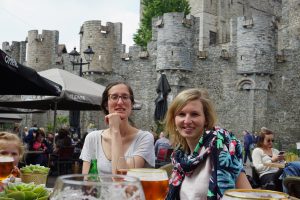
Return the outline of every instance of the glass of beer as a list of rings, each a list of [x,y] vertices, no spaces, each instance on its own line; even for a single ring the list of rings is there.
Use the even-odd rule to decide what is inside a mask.
[[[14,163],[13,165],[14,160],[13,157],[7,156],[0,156],[0,182],[5,179],[9,177],[10,173],[11,174],[14,167]]]
[[[130,169],[135,168],[135,166],[134,157],[132,156],[122,156],[121,158],[120,156],[117,162],[117,166],[116,168],[117,174],[124,175],[126,175],[129,168]]]
[[[139,178],[142,184],[146,200],[163,200],[167,194],[168,190],[168,176],[166,171],[162,169],[142,168],[138,168],[136,169],[129,169],[127,173],[127,175],[137,177]]]

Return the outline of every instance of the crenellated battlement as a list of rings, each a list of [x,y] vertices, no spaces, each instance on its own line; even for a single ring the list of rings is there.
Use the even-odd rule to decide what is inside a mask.
[[[38,71],[47,70],[49,65],[50,66],[55,63],[55,61],[57,56],[58,46],[59,36],[59,32],[55,30],[42,30],[42,34],[39,34],[38,30],[30,30],[32,31],[28,31],[27,41],[28,45],[27,54],[27,64],[32,67]]]

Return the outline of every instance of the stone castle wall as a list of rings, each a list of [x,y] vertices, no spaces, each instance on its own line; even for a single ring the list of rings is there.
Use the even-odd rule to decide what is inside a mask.
[[[166,74],[172,90],[168,97],[169,103],[183,89],[194,87],[206,87],[215,103],[219,118],[218,124],[239,134],[245,129],[252,131],[257,131],[263,126],[273,129],[284,144],[300,140],[299,105],[299,69],[300,59],[297,52],[300,48],[299,29],[299,8],[295,0],[274,0],[270,1],[252,0],[230,0],[196,1],[190,0],[192,7],[192,15],[184,18],[182,13],[167,13],[160,17],[153,19],[153,30],[152,41],[148,44],[147,51],[143,51],[138,47],[132,46],[127,54],[121,40],[122,30],[122,23],[108,23],[102,25],[100,20],[86,21],[81,28],[80,35],[81,53],[89,44],[96,53],[89,69],[85,69],[84,77],[103,85],[116,81],[127,81],[133,88],[136,99],[142,102],[142,110],[134,110],[132,118],[137,127],[147,130],[156,125],[153,119],[155,106],[154,101],[157,96],[156,91],[157,82],[161,73]],[[28,40],[28,63],[39,71],[41,63],[35,63],[36,58],[47,66],[63,68],[73,71],[66,54],[63,55],[64,63],[55,63],[58,36],[56,32],[43,32],[48,51],[45,53],[46,47],[40,44],[37,31],[29,31]],[[103,115],[94,110],[93,112],[82,112],[81,126],[84,132],[89,123],[93,123],[99,128],[104,128]],[[212,37],[216,37],[215,43],[211,43]]]

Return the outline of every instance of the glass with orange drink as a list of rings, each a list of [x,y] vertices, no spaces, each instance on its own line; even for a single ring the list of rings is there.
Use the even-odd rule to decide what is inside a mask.
[[[0,182],[5,179],[11,174],[14,167],[14,161],[13,157],[7,156],[0,156]]]
[[[167,194],[168,190],[168,176],[166,171],[161,169],[143,168],[139,168],[137,169],[129,169],[127,173],[127,175],[137,177],[140,179],[144,192],[146,200],[163,200]]]

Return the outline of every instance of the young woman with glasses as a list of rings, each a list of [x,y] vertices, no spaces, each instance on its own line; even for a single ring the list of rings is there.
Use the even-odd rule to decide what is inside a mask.
[[[279,150],[273,148],[274,138],[274,133],[270,130],[264,127],[261,130],[257,145],[257,148],[254,149],[252,153],[253,164],[258,174],[259,174],[261,186],[266,189],[280,191],[282,190],[281,186],[281,182],[279,178],[282,173],[282,169],[267,166],[266,163],[277,163],[284,162],[284,154],[279,154]]]
[[[105,121],[108,126],[108,128],[104,130],[94,131],[88,134],[85,140],[83,148],[80,157],[83,161],[82,173],[87,174],[89,170],[91,161],[93,159],[97,159],[98,173],[116,173],[118,159],[125,156],[134,158],[134,168],[150,167],[154,167],[155,163],[154,144],[153,135],[149,132],[140,130],[130,124],[129,117],[131,115],[134,102],[134,97],[132,89],[127,83],[121,82],[116,82],[108,85],[102,95],[101,107],[105,115]],[[124,166],[125,169],[132,165],[127,162],[128,166]]]

